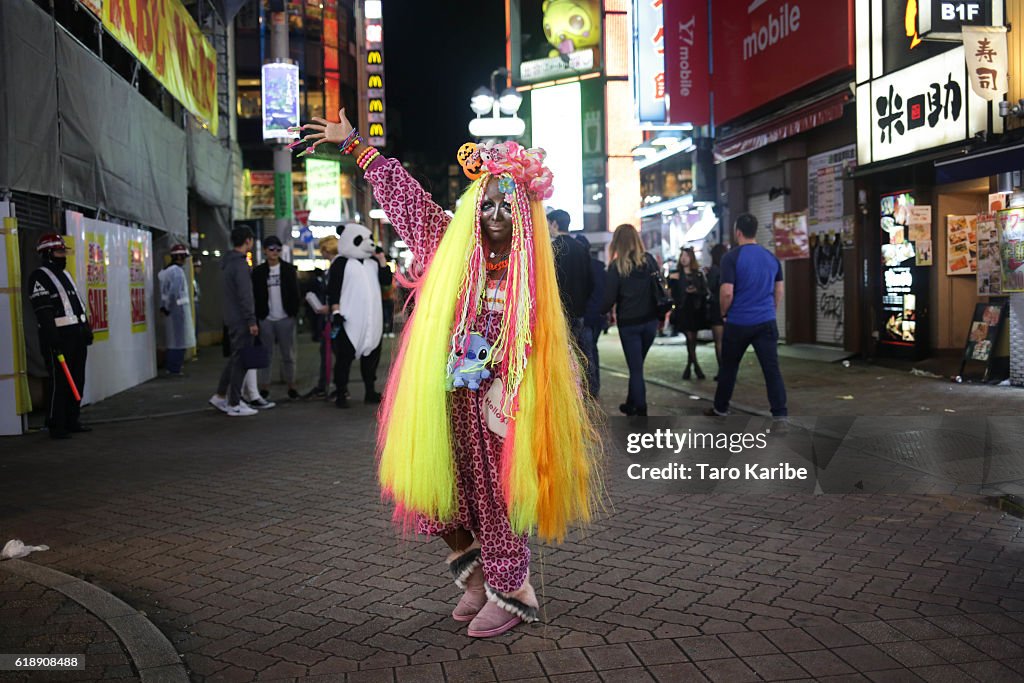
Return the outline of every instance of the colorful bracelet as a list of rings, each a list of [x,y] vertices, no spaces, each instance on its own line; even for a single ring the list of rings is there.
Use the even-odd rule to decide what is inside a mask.
[[[339,145],[339,149],[345,154],[351,154],[358,145],[362,142],[362,138],[357,130],[353,128],[353,129],[343,142]]]
[[[373,161],[377,158],[381,156],[379,152],[375,149],[371,148],[371,153],[367,154],[360,159],[357,163],[364,172],[368,170],[368,168]]]
[[[366,147],[358,156],[356,162],[361,168],[365,161],[372,153],[376,151],[373,147]]]

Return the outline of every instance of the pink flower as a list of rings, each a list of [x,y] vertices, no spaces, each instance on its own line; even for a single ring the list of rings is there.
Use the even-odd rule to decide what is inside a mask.
[[[546,153],[541,149],[527,149],[515,142],[508,142],[481,149],[480,156],[488,173],[495,176],[508,174],[519,184],[525,187],[529,193],[540,199],[548,199],[553,193],[553,174],[543,164]]]

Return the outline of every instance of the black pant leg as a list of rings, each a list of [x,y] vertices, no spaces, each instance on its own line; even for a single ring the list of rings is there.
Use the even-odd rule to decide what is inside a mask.
[[[334,381],[337,393],[337,401],[343,400],[347,389],[351,365],[355,357],[355,350],[348,337],[342,329],[333,341],[333,345],[335,357],[334,376]]]
[[[364,356],[360,359],[360,369],[367,397],[375,392],[376,371],[379,365],[382,344],[380,342],[375,349],[368,355]]]

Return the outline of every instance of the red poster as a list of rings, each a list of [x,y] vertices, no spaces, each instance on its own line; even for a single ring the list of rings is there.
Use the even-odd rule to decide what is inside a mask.
[[[854,45],[853,0],[737,0],[714,4],[714,62],[715,122],[721,124],[824,77],[854,67]]]
[[[709,67],[707,1],[703,0],[678,0],[664,4],[666,121],[673,124],[691,123],[695,126],[707,125],[710,121]]]

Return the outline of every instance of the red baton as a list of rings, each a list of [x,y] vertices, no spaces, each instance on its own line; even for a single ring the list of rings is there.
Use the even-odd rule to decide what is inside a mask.
[[[77,387],[73,379],[64,357],[63,354],[58,354],[57,358],[62,368],[69,386],[76,401],[81,401],[81,396]]]

